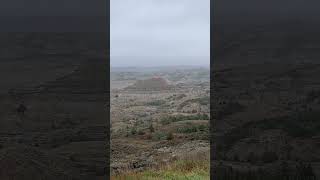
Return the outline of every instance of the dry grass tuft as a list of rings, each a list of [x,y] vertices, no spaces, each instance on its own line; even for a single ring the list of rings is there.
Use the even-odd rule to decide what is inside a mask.
[[[130,172],[123,174],[119,175],[115,175],[111,177],[111,180],[209,180],[210,178],[209,171],[210,173],[210,163],[208,160],[204,161],[203,160],[199,161],[193,160],[178,160],[168,165],[164,165],[156,169],[152,169],[141,172]]]

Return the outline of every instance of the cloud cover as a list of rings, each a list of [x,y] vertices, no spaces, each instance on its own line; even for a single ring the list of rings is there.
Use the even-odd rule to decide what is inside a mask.
[[[209,65],[210,47],[210,0],[116,0],[111,0],[110,9],[111,16],[110,19],[111,40],[110,44],[111,62],[111,66],[158,66],[181,65]]]

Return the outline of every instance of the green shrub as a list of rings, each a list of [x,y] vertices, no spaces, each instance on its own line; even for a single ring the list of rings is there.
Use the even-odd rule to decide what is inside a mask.
[[[134,127],[130,129],[132,130],[130,131],[132,135],[138,134],[137,133],[137,129]]]
[[[206,125],[199,125],[198,130],[201,131],[208,131],[209,129],[210,128]]]
[[[173,140],[174,138],[174,136],[172,132],[170,132],[169,134],[168,132],[166,139],[169,140]]]
[[[188,133],[203,132],[209,132],[209,127],[205,125],[193,125],[189,127],[182,127],[177,129],[177,132],[182,133]]]
[[[198,132],[198,128],[195,126],[191,126],[193,127],[186,127],[178,128],[177,131],[179,133],[191,133]]]
[[[169,124],[173,122],[176,122],[190,120],[209,120],[209,116],[206,114],[197,114],[195,115],[180,115],[168,116],[161,119],[161,123],[164,125]]]
[[[153,126],[154,125],[150,124],[149,129],[152,134],[154,131],[155,131]]]
[[[155,140],[173,140],[174,138],[174,136],[172,132],[158,132],[154,133],[152,138]]]
[[[144,135],[145,133],[141,128],[138,132],[138,135]]]
[[[153,139],[156,140],[166,140],[167,138],[167,133],[163,132],[157,132],[153,134]]]

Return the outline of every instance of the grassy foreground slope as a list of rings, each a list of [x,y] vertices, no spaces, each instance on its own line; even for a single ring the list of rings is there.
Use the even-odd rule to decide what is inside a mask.
[[[209,161],[197,161],[185,160],[181,160],[175,162],[170,165],[161,167],[162,168],[157,169],[153,169],[141,172],[131,173],[130,172],[125,174],[117,175],[111,177],[111,180],[209,180],[210,178],[210,165]]]

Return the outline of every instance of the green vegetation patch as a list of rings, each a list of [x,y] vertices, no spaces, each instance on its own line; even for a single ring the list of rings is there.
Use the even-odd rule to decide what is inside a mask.
[[[207,125],[193,125],[189,127],[182,127],[177,129],[177,132],[180,133],[187,133],[202,132],[209,132],[209,126]]]
[[[190,120],[209,120],[209,116],[206,114],[197,114],[193,115],[179,115],[167,116],[161,119],[161,123],[164,125],[165,125],[175,122]]]
[[[137,173],[136,173],[121,175],[115,177],[111,177],[112,180],[209,180],[210,178],[210,162],[208,161],[193,161],[189,160],[191,161],[178,161],[168,166],[163,167],[157,170],[149,170]]]
[[[188,125],[190,126],[181,127],[177,129],[177,131],[178,133],[189,134],[192,139],[201,140],[209,140],[209,126],[207,125]]]
[[[155,132],[152,137],[154,140],[172,140],[174,138],[172,133],[170,132],[165,132],[157,131],[159,132]]]

